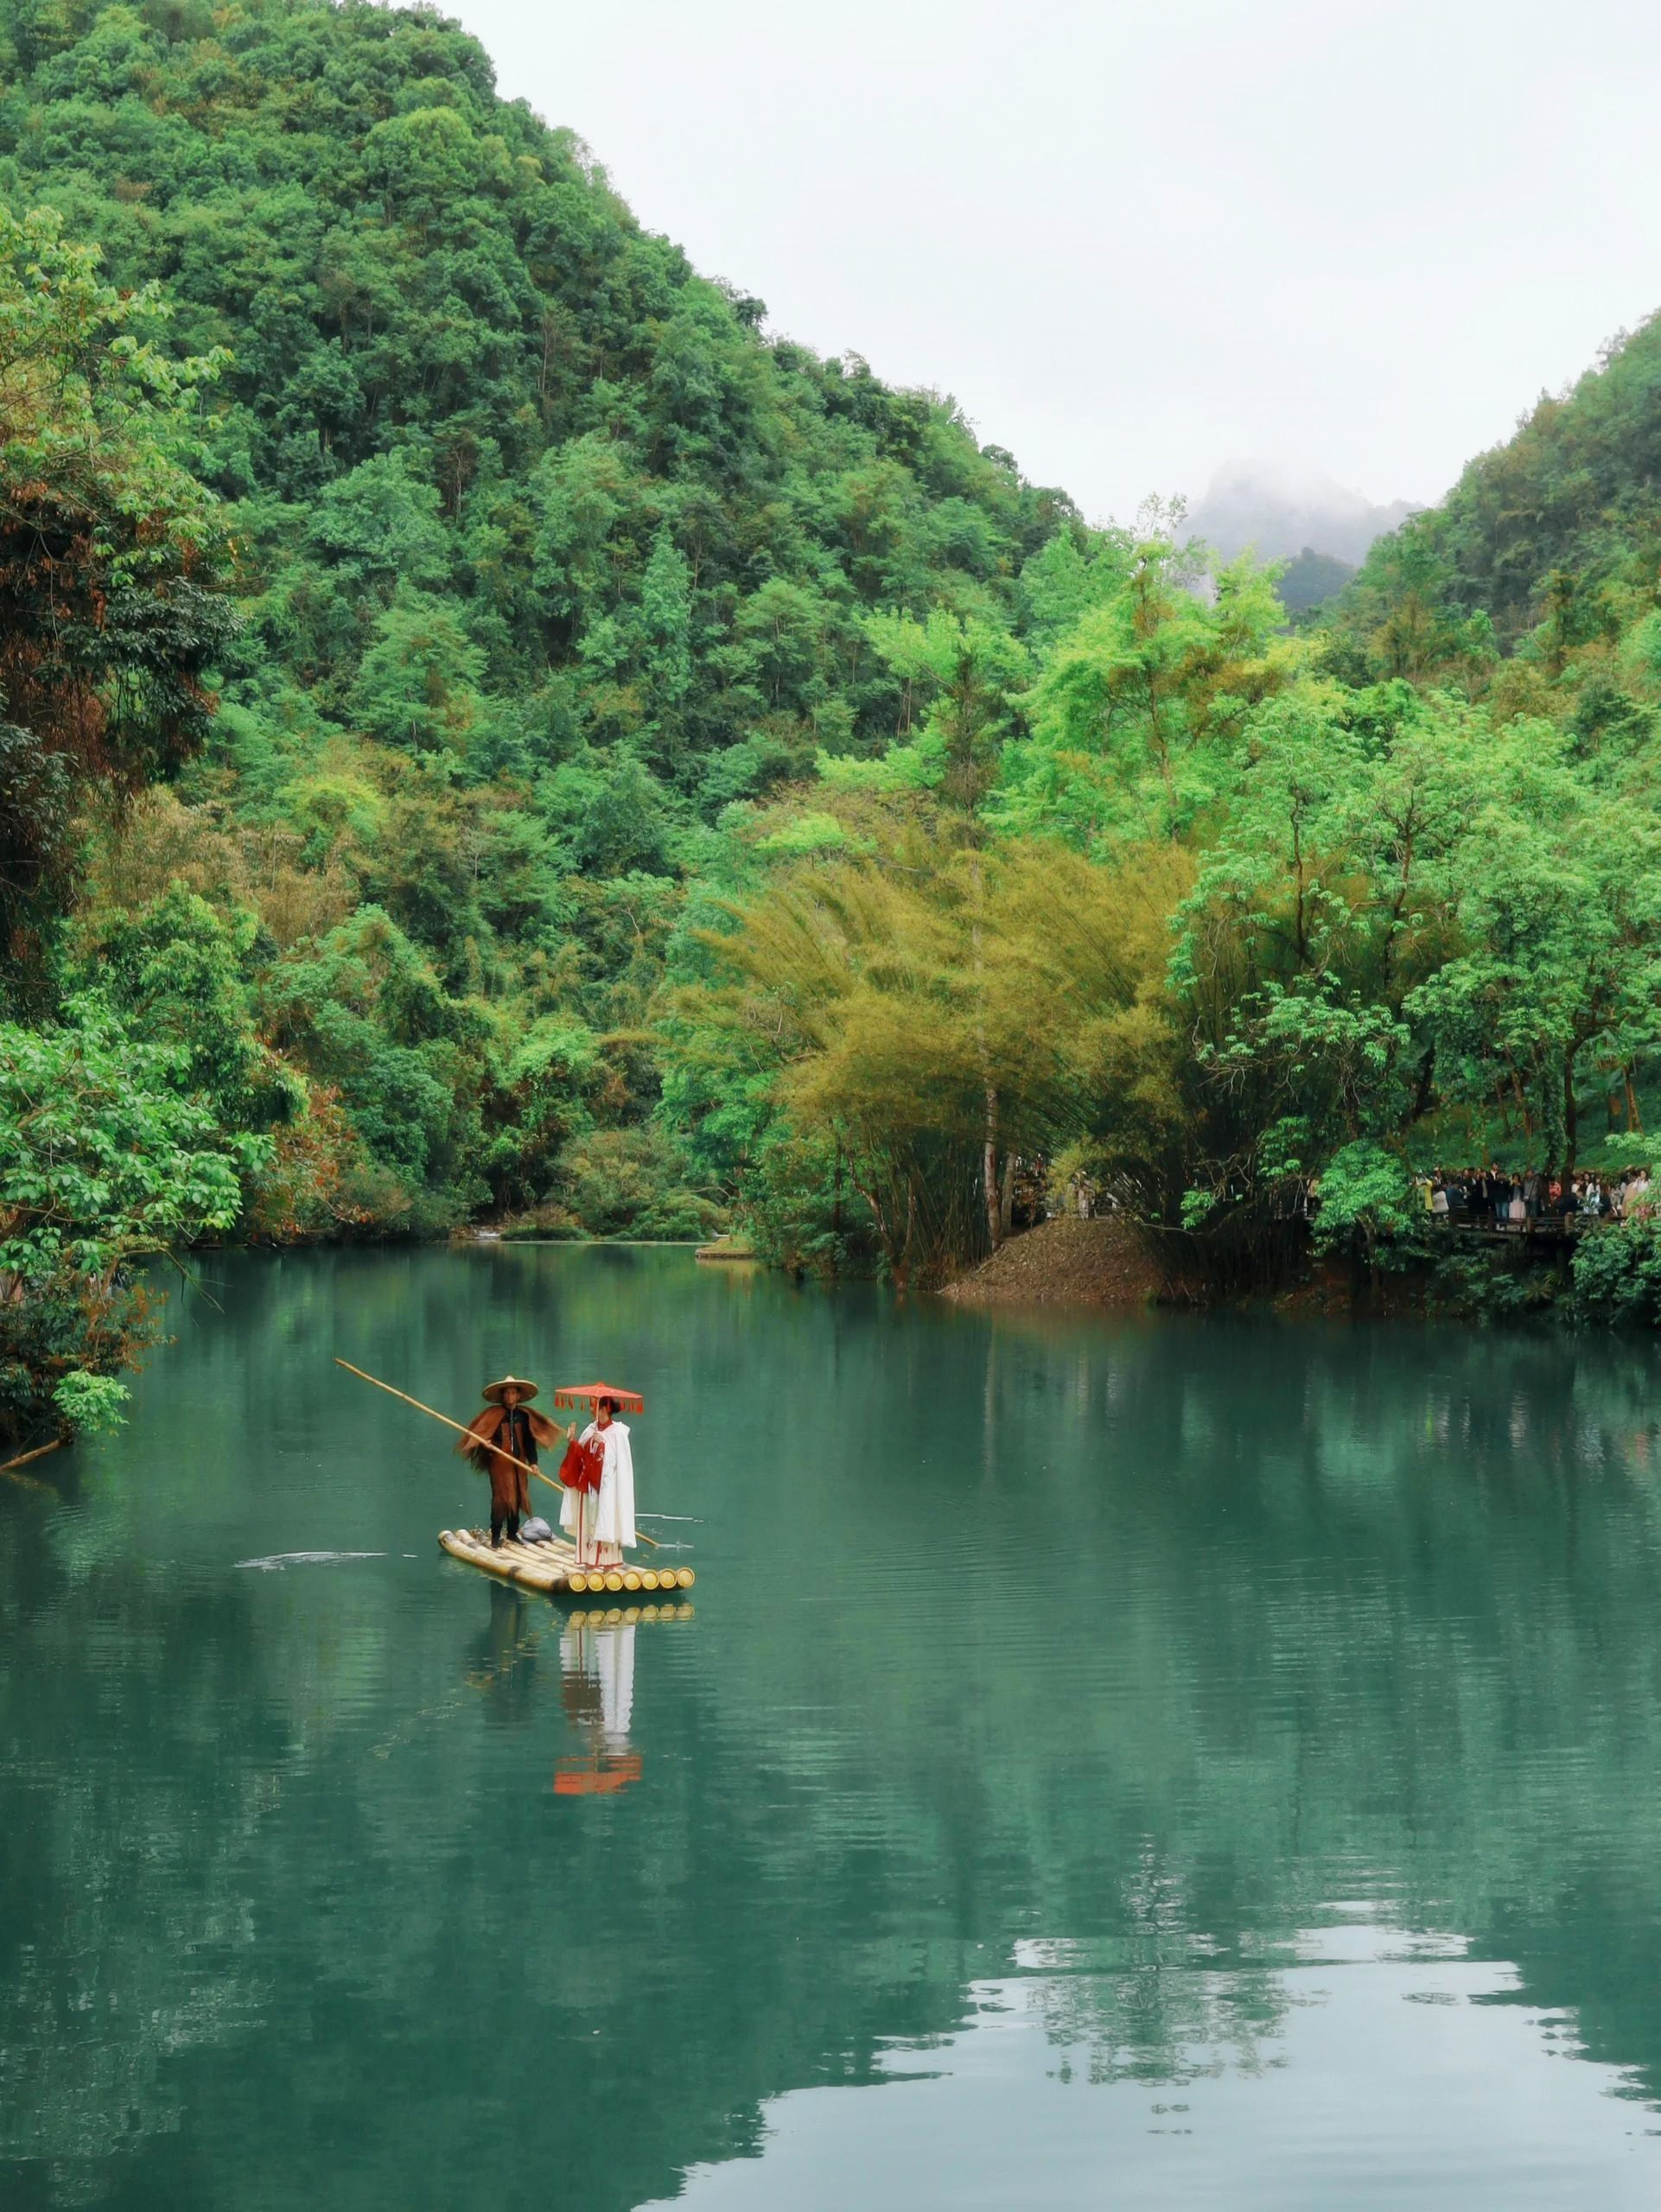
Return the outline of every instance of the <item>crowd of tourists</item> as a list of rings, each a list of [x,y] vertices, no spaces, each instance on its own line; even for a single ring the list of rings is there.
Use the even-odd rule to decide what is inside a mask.
[[[1435,1220],[1455,1225],[1526,1232],[1541,1222],[1575,1230],[1600,1222],[1646,1217],[1661,1200],[1661,1192],[1652,1192],[1649,1172],[1640,1169],[1619,1177],[1593,1173],[1579,1173],[1568,1179],[1533,1171],[1518,1173],[1492,1166],[1486,1169],[1447,1171],[1416,1179],[1426,1211]]]

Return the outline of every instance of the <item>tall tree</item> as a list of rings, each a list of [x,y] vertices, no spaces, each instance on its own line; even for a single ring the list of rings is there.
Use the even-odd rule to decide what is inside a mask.
[[[207,678],[234,626],[222,596],[228,556],[220,509],[186,465],[196,429],[198,391],[217,373],[222,356],[170,361],[157,343],[167,310],[154,286],[125,294],[101,279],[96,250],[66,240],[58,218],[45,210],[19,219],[0,207],[0,988],[22,1000],[39,995],[49,925],[72,896],[76,875],[75,810],[92,791],[118,799],[174,772],[203,739],[212,707]]]

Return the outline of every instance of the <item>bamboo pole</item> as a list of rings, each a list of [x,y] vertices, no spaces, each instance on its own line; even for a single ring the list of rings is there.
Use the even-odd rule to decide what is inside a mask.
[[[417,1399],[336,1356],[334,1363],[463,1435],[474,1433],[467,1426],[457,1422]],[[541,1469],[492,1444],[478,1439],[480,1448],[497,1453],[512,1465],[564,1494],[564,1485],[544,1473]],[[637,1529],[637,1536],[655,1549],[658,1541]],[[568,1440],[575,1432],[575,1422],[567,1430]],[[578,1513],[581,1517],[582,1493],[579,1492]]]

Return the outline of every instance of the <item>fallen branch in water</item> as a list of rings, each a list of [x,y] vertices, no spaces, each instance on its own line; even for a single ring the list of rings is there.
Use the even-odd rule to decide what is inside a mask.
[[[28,1476],[17,1471],[28,1464],[62,1447],[67,1440],[59,1438],[22,1453],[0,1465],[0,1472],[7,1475],[22,1485],[43,1490],[51,1490],[53,1485],[37,1478]]]

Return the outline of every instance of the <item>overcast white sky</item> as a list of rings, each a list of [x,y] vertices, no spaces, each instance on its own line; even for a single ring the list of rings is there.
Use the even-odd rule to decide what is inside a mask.
[[[1325,470],[1375,499],[1438,498],[1468,455],[1508,435],[1520,410],[1589,364],[1604,340],[1661,304],[1661,7],[1619,0],[448,0],[493,54],[501,89],[583,136],[645,224],[681,241],[697,266],[767,300],[772,327],[828,353],[856,349],[889,381],[939,386],[1037,480],[1066,485],[1092,519],[1130,513],[1148,492],[1199,493],[1220,461],[1254,454]]]

